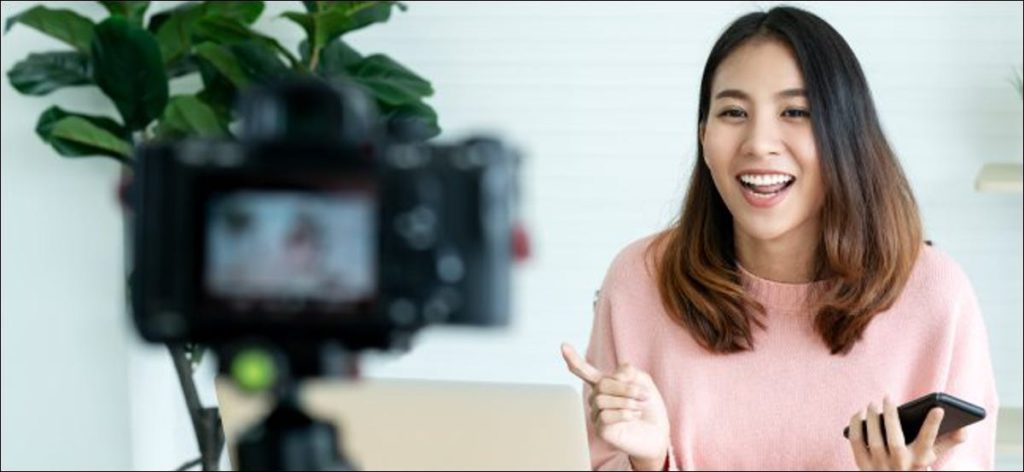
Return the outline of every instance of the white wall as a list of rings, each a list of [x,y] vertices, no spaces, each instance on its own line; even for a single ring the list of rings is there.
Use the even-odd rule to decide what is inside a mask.
[[[6,72],[28,52],[63,48],[61,43],[19,25],[1,38],[3,80],[0,90],[2,101],[0,196],[2,203],[2,263],[0,304],[2,312],[2,387],[2,468],[131,468],[130,418],[125,407],[129,404],[128,331],[122,302],[124,296],[120,221],[113,193],[119,166],[106,160],[61,161],[33,132],[38,115],[51,104],[51,100],[22,97],[10,86]],[[83,89],[61,91],[53,96],[66,108],[101,113],[117,113],[99,94]],[[2,4],[2,19],[32,5]],[[87,5],[79,11],[99,13],[100,6]]]
[[[628,3],[409,3],[409,11],[351,37],[351,43],[365,53],[384,52],[430,79],[438,93],[432,100],[448,137],[494,130],[524,150],[523,204],[534,247],[534,258],[516,271],[515,324],[503,332],[439,329],[423,332],[413,352],[403,357],[376,355],[365,359],[369,376],[577,384],[564,370],[557,346],[564,339],[584,347],[590,330],[592,296],[614,254],[626,243],[663,227],[677,210],[694,152],[694,129],[700,70],[712,43],[730,20],[762,4]],[[60,160],[32,133],[36,117],[53,99],[20,97],[4,76],[2,87],[2,227],[3,467],[173,468],[196,453],[169,359],[160,349],[139,346],[132,336],[121,308],[121,227],[112,194],[118,168],[105,160]],[[990,334],[999,389],[1004,404],[1022,404],[1022,196],[979,194],[973,191],[973,176],[986,160],[1022,160],[1022,104],[1008,80],[1022,62],[1022,3],[863,4],[855,3],[808,4],[846,37],[864,65],[888,136],[900,155],[923,210],[928,236],[960,262],[975,285]],[[20,25],[2,38],[4,72],[29,52],[51,49],[56,43]],[[293,46],[302,36],[301,30],[276,15],[299,5],[269,4],[258,27]],[[67,108],[114,114],[111,106],[85,88],[55,94]],[[98,18],[101,9],[86,3],[71,8]],[[3,3],[2,20],[28,6]],[[210,399],[209,375],[203,375],[203,394]],[[196,85],[178,82],[179,91]]]

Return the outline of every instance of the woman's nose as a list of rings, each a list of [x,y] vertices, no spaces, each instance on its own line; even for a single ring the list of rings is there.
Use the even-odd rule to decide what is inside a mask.
[[[751,120],[743,147],[743,155],[749,157],[767,157],[781,154],[783,147],[781,132],[776,121],[767,117],[755,118]]]

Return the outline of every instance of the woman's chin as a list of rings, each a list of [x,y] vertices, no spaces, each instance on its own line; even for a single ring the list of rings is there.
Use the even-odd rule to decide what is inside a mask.
[[[787,234],[797,226],[785,221],[779,221],[778,217],[772,218],[767,218],[759,216],[754,217],[738,221],[736,229],[738,233],[742,233],[746,238],[755,242],[762,242],[766,243],[780,240]]]

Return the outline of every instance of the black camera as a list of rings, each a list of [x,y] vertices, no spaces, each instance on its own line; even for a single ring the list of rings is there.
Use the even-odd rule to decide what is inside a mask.
[[[249,391],[269,393],[278,399],[272,412],[237,441],[238,464],[242,470],[353,469],[339,447],[340,433],[331,425],[306,415],[298,390],[303,378],[324,375],[357,376],[353,354],[366,349],[408,349],[412,334],[429,323],[500,326],[509,320],[510,267],[526,235],[515,225],[518,155],[496,139],[474,138],[446,146],[417,142],[416,120],[395,120],[385,129],[370,98],[357,86],[347,82],[295,79],[249,89],[239,102],[241,128],[238,141],[195,139],[141,146],[136,153],[134,176],[127,192],[133,228],[133,270],[130,278],[132,313],[139,332],[148,341],[168,343],[197,433],[204,469],[215,469],[224,440],[217,408],[201,408],[186,362],[185,343],[208,345],[218,353],[220,370]]]
[[[403,138],[401,129],[383,129],[371,100],[355,85],[311,79],[254,88],[240,99],[241,128],[238,141],[196,139],[143,146],[137,151],[134,180],[129,196],[134,213],[134,269],[131,286],[133,315],[139,331],[150,342],[195,342],[217,346],[248,338],[307,344],[334,340],[347,350],[406,348],[410,336],[426,324],[499,325],[507,324],[515,215],[518,155],[496,139],[474,138],[447,145],[426,144]]]

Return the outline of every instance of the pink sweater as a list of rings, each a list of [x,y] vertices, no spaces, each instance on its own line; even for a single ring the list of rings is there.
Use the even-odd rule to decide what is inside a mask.
[[[653,238],[647,237],[626,247],[613,261],[601,288],[586,358],[605,373],[626,361],[651,375],[666,403],[670,424],[670,468],[683,470],[798,469],[857,469],[853,455],[842,433],[851,415],[873,402],[879,405],[887,392],[897,405],[931,392],[943,391],[984,407],[988,414],[985,420],[967,427],[968,438],[934,463],[932,469],[992,469],[998,404],[986,332],[971,284],[955,262],[939,250],[924,246],[907,286],[892,308],[876,317],[848,356],[832,356],[812,325],[813,312],[799,306],[812,284],[784,284],[761,279],[744,270],[744,285],[767,308],[766,330],[755,330],[755,350],[732,355],[712,355],[700,347],[681,326],[670,319],[662,307],[654,280],[644,264],[644,251]],[[596,436],[593,426],[588,424],[592,466],[596,469],[630,469],[628,457]]]

